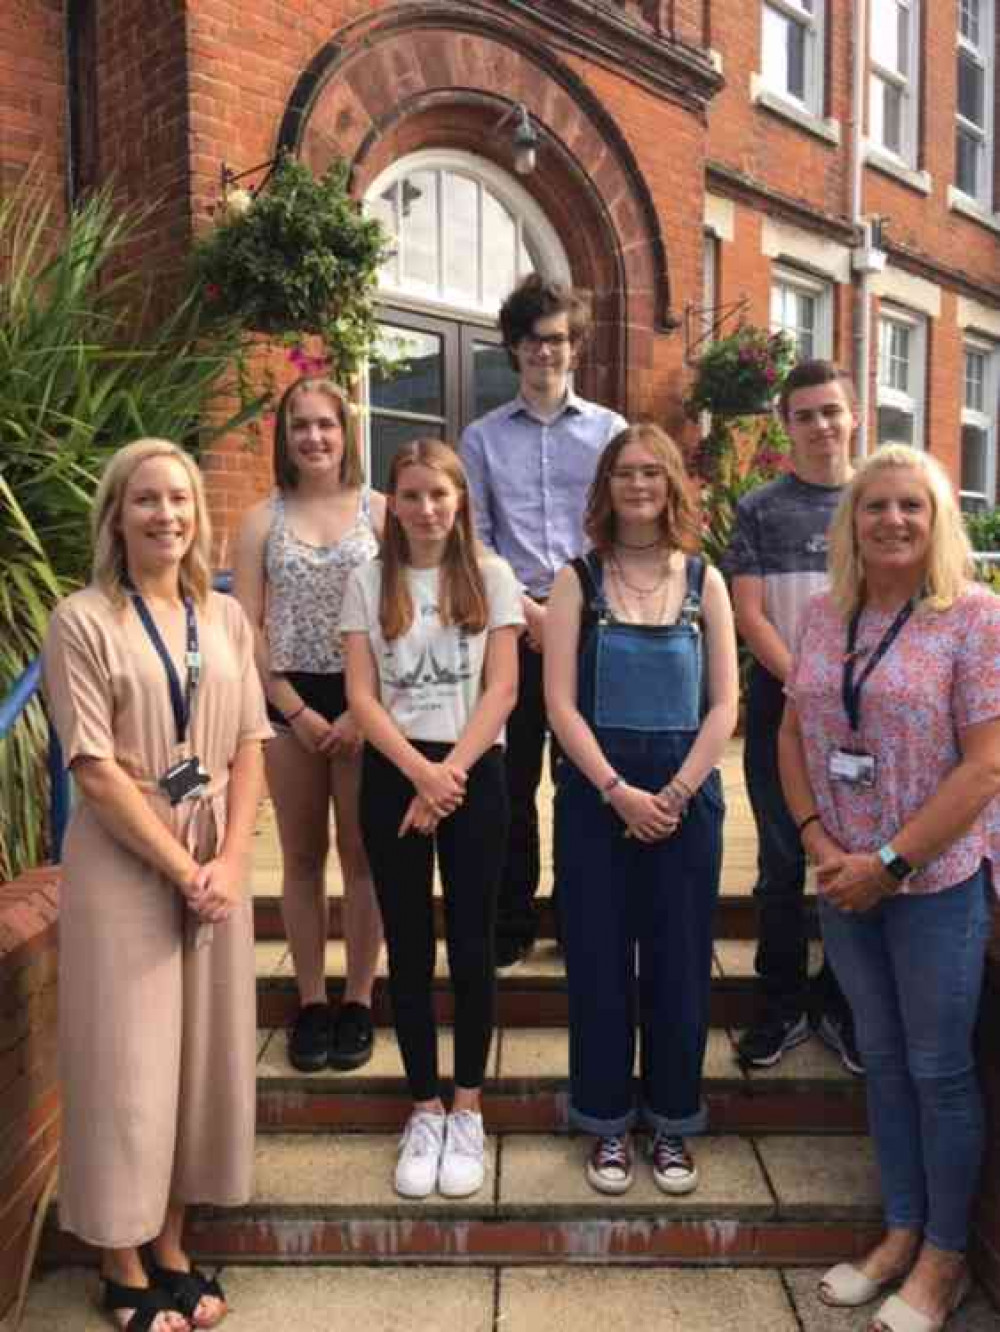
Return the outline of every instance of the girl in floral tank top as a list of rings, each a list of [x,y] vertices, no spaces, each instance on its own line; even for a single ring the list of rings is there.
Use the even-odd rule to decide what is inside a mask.
[[[322,378],[299,379],[287,390],[277,408],[274,446],[275,494],[249,511],[240,528],[235,573],[236,592],[254,628],[257,660],[277,737],[265,748],[268,780],[276,815],[283,860],[282,907],[299,990],[300,1010],[289,1036],[289,1059],[301,1071],[360,1067],[372,1052],[371,993],[381,942],[381,921],[357,822],[361,740],[346,707],[340,621],[345,586],[351,570],[376,556],[385,510],[384,498],[363,484],[362,467],[346,397],[336,385]],[[335,818],[337,849],[343,875],[347,976],[344,1000],[334,1020],[326,996],[325,965],[328,912],[325,878],[331,801]]]

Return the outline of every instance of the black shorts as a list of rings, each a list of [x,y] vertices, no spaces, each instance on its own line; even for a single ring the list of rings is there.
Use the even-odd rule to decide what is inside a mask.
[[[343,673],[313,673],[288,671],[281,674],[293,687],[306,705],[318,713],[329,722],[333,722],[347,711],[345,682]],[[284,716],[269,703],[267,707],[268,718],[275,727],[286,730],[290,727]]]

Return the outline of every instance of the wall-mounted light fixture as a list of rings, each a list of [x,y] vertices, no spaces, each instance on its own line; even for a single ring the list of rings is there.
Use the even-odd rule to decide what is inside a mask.
[[[540,141],[540,137],[532,122],[524,104],[519,103],[511,106],[495,126],[494,133],[498,132],[513,119],[514,123],[512,138],[514,171],[521,175],[528,175],[534,170],[537,163],[537,152]]]

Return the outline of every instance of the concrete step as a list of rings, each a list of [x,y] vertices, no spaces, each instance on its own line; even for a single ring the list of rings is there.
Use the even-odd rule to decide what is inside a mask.
[[[757,910],[753,899],[745,894],[726,893],[720,896],[716,912],[715,935],[716,939],[751,940],[757,936]],[[273,893],[263,893],[258,890],[254,898],[255,937],[259,940],[284,940],[285,935],[281,912],[280,897],[275,876]],[[329,903],[329,924],[328,937],[332,940],[343,938],[343,896],[330,894]],[[554,912],[550,900],[544,897],[538,904],[539,940],[547,941],[555,938]],[[815,895],[810,893],[806,896],[811,937],[819,938],[815,910]],[[435,928],[438,939],[444,937],[443,908],[439,894],[435,901]]]
[[[498,1017],[505,1026],[564,1026],[568,1018],[564,963],[561,955],[551,943],[537,945],[528,960],[498,973]],[[720,940],[715,946],[711,1003],[711,1024],[742,1029],[752,1021],[757,1007],[753,977],[754,942],[748,940]],[[297,1010],[298,1002],[290,951],[284,941],[266,941],[256,944],[258,1024],[263,1027],[289,1026]],[[444,943],[438,942],[435,972],[435,1011],[439,1021],[450,1022],[454,1014]],[[333,998],[342,994],[345,957],[343,941],[330,941],[326,950],[326,973],[329,992]],[[386,1026],[392,1019],[385,980],[386,966],[384,952],[372,1002],[375,1022]],[[812,944],[811,967],[819,966],[820,945]]]
[[[264,1266],[227,1268],[222,1277],[241,1332],[273,1332],[274,1327],[293,1327],[296,1332],[329,1332],[332,1327],[363,1327],[366,1332],[395,1332],[415,1326],[414,1310],[418,1309],[421,1332],[596,1332],[633,1332],[636,1327],[656,1328],[658,1332],[748,1332],[748,1328],[779,1332],[864,1332],[873,1310],[827,1310],[814,1295],[822,1268],[707,1270],[659,1267],[610,1269],[582,1263],[557,1268],[396,1266],[382,1265],[333,1270]],[[48,1272],[33,1283],[22,1332],[105,1332],[109,1324],[91,1305],[98,1286],[93,1273],[78,1267]],[[996,1332],[996,1314],[978,1291],[948,1323],[949,1332]]]
[[[705,1065],[705,1091],[714,1131],[765,1133],[783,1132],[820,1133],[862,1132],[866,1129],[865,1084],[846,1072],[835,1055],[815,1039],[798,1046],[772,1069],[744,1073],[737,1064],[729,1031],[714,1028],[710,1033]],[[379,1030],[371,1063],[353,1072],[300,1073],[288,1063],[285,1030],[260,1032],[258,1072],[258,1126],[260,1133],[393,1130],[407,1117],[409,1105],[402,1062],[392,1031]],[[566,1029],[506,1027],[496,1034],[485,1085],[487,1120],[497,1131],[538,1133],[565,1130],[567,1123],[568,1046]],[[446,1027],[440,1035],[440,1066],[445,1076],[452,1067],[452,1032]]]
[[[522,1263],[682,1261],[688,1263],[764,1265],[832,1261],[858,1253],[878,1235],[880,1211],[876,1173],[868,1139],[855,1135],[707,1136],[692,1144],[701,1178],[695,1192],[685,1197],[668,1197],[655,1188],[646,1158],[639,1160],[635,1187],[623,1197],[606,1197],[590,1189],[582,1171],[590,1140],[565,1136],[501,1134],[490,1138],[487,1180],[481,1193],[469,1199],[401,1200],[391,1188],[398,1137],[394,1134],[264,1135],[258,1139],[255,1200],[241,1209],[192,1209],[188,1231],[193,1250],[205,1261],[360,1262],[403,1261]],[[74,1261],[83,1254],[82,1245],[50,1228],[45,1247],[51,1261]]]

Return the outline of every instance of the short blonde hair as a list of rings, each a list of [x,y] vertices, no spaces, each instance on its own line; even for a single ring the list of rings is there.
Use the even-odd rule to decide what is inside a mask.
[[[908,470],[917,473],[927,488],[932,510],[930,545],[921,608],[944,610],[953,604],[973,574],[972,551],[951,481],[941,465],[927,453],[902,444],[890,444],[879,449],[861,464],[844,490],[830,527],[829,565],[831,597],[846,622],[864,602],[864,566],[857,547],[856,528],[857,509],[866,488],[879,474],[889,469]]]
[[[127,574],[126,553],[120,525],[124,496],[131,477],[143,463],[158,456],[177,460],[184,469],[191,483],[195,512],[195,530],[193,539],[181,562],[180,571],[181,591],[202,606],[207,598],[211,581],[210,557],[211,528],[201,471],[191,456],[171,441],[153,438],[143,438],[126,445],[113,454],[102,473],[91,515],[93,548],[92,581],[118,606],[124,601]]]

